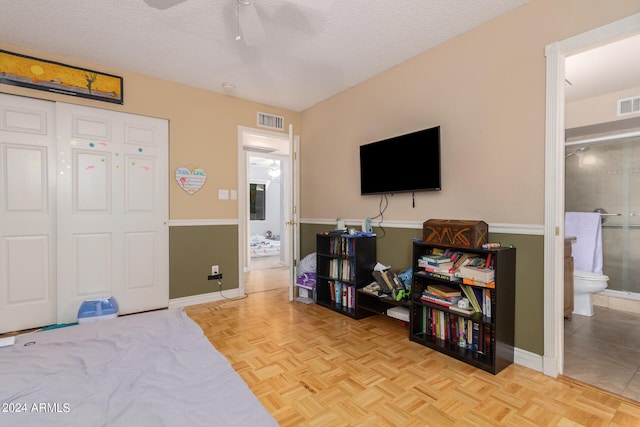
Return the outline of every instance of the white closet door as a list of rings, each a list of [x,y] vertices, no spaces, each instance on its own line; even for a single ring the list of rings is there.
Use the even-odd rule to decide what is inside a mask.
[[[58,103],[56,113],[58,140],[58,187],[57,196],[58,226],[58,323],[75,322],[80,304],[87,299],[115,296],[122,314],[168,306],[168,122],[164,120],[67,104]]]
[[[56,320],[55,193],[55,136],[54,103],[9,95],[0,94],[0,333],[53,324]]]

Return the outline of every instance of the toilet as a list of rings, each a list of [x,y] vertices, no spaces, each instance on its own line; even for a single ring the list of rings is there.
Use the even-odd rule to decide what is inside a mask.
[[[573,275],[574,297],[574,304],[573,313],[576,314],[586,316],[593,316],[594,312],[592,298],[592,294],[600,292],[607,288],[609,277],[605,275],[586,271],[574,270]]]
[[[607,288],[609,277],[603,274],[603,258],[601,233],[602,229],[602,220],[599,212],[565,212],[565,237],[572,239],[572,254],[574,262],[573,280],[574,302],[573,313],[585,316],[594,316],[592,295]]]

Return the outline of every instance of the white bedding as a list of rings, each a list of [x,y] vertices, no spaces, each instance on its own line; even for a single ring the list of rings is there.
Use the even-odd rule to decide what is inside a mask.
[[[268,239],[263,236],[255,235],[251,236],[250,243],[250,256],[255,257],[276,256],[280,254],[280,241],[276,240]]]
[[[180,309],[152,312],[18,336],[15,345],[0,350],[0,426],[22,426],[278,426],[275,421],[224,357],[210,343],[199,326]]]

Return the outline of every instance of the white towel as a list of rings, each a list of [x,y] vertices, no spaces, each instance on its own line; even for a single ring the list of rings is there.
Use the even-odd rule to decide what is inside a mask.
[[[585,212],[565,212],[565,236],[577,238],[572,247],[572,255],[574,259],[574,270],[578,270],[602,274],[603,260],[601,228],[601,217],[599,213]]]

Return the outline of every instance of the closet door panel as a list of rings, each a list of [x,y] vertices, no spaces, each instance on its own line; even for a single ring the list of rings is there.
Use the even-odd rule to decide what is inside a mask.
[[[108,294],[111,292],[112,274],[112,241],[110,233],[88,233],[86,234],[75,234],[73,237],[73,246],[74,248],[71,268],[75,273],[73,279],[73,287],[77,289],[78,296],[88,299],[94,295],[101,294]]]
[[[83,300],[115,296],[122,314],[164,307],[168,304],[168,122],[164,120],[59,103],[57,107],[58,166],[68,172],[59,176],[57,197],[58,211],[58,253],[70,253],[75,241],[90,246],[87,250],[78,250],[78,257],[74,262],[59,265],[58,282],[74,286],[58,286],[58,323],[73,321]]]
[[[47,303],[51,298],[49,286],[49,244],[48,237],[44,235],[6,237],[5,242],[6,263],[8,267],[6,271],[7,297],[7,306],[19,309],[22,304]]]
[[[47,177],[46,173],[47,161],[47,148],[35,146],[23,146],[6,144],[3,148],[3,165],[5,187],[3,192],[6,196],[5,205],[8,212],[32,212],[47,213],[48,205]]]
[[[73,163],[73,207],[75,213],[101,213],[107,215],[111,213],[111,168],[110,153],[98,152],[87,152],[80,150],[73,151],[74,156]]]
[[[154,211],[156,204],[154,188],[158,187],[159,183],[155,181],[157,178],[155,173],[156,167],[154,159],[137,156],[127,156],[126,161],[125,190],[125,196],[126,202],[125,209],[127,213],[144,212],[150,213]]]
[[[54,103],[4,94],[0,94],[0,333],[50,325],[56,322],[56,276],[55,231],[56,224],[55,207],[55,140]]]
[[[125,269],[126,287],[128,291],[139,290],[145,288],[152,289],[157,281],[156,275],[158,270],[156,263],[155,248],[159,238],[158,233],[151,232],[135,233],[125,233]]]

